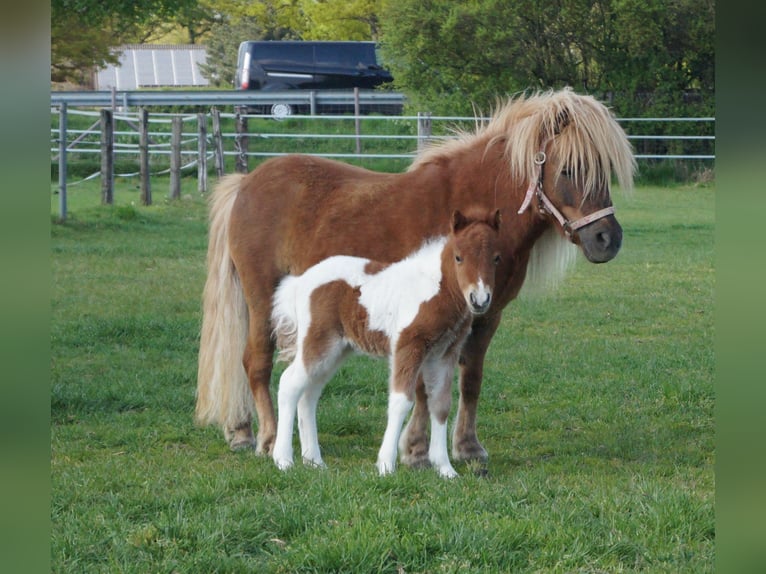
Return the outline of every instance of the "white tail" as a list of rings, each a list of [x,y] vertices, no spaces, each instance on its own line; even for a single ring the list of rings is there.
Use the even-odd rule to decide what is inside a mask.
[[[238,192],[242,174],[232,174],[221,179],[210,199],[210,223],[207,262],[208,273],[203,296],[203,317],[199,352],[196,419],[201,424],[220,424],[226,433],[246,421],[251,420],[254,406],[247,376],[242,361],[248,333],[248,311],[238,275],[230,256],[228,237],[230,215]]]
[[[278,351],[277,361],[291,362],[296,357],[297,343],[297,325],[298,321],[296,305],[296,291],[300,282],[297,276],[286,276],[280,283],[274,295],[271,319],[273,331]]]

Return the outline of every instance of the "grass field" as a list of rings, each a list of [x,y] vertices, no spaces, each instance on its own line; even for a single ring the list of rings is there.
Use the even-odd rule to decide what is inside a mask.
[[[157,201],[164,182],[154,185],[156,206],[139,207],[137,181],[117,180],[116,206],[99,207],[98,181],[70,187],[68,223],[52,223],[51,428],[52,530],[52,572],[667,572],[712,573],[714,564],[713,240],[715,191],[713,187],[638,188],[632,196],[615,198],[625,237],[622,253],[610,264],[594,266],[581,259],[563,287],[545,299],[519,300],[508,309],[487,358],[478,429],[491,458],[483,478],[464,465],[456,465],[460,478],[446,482],[427,470],[399,469],[392,477],[378,478],[374,463],[385,425],[386,363],[358,358],[347,363],[326,389],[319,406],[319,430],[327,471],[299,467],[282,474],[269,459],[229,451],[218,429],[195,427],[193,419],[197,349],[206,242],[206,213],[193,181],[185,181],[185,198],[177,202]]]

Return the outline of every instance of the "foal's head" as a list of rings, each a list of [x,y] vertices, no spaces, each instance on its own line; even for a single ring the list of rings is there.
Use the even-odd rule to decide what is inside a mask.
[[[459,211],[453,212],[450,238],[444,250],[452,256],[457,282],[471,313],[477,315],[484,314],[490,307],[495,280],[495,268],[501,260],[498,240],[499,236],[500,210],[496,210],[483,218],[467,217]]]

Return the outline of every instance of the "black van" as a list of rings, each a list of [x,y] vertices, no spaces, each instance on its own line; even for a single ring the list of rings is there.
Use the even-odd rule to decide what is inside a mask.
[[[372,89],[379,85],[393,80],[392,75],[378,63],[376,43],[372,42],[334,41],[248,41],[240,43],[235,83],[238,89],[271,91],[292,90],[350,89],[357,87],[361,89]],[[286,115],[292,112],[288,104],[281,104],[287,108],[279,111]]]

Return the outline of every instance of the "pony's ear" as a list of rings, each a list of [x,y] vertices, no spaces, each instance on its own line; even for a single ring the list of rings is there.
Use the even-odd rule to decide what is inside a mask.
[[[468,226],[469,221],[459,210],[455,210],[452,215],[451,228],[452,226],[452,232],[455,233]]]
[[[490,226],[496,231],[498,231],[500,227],[501,221],[502,220],[501,215],[500,209],[496,209],[492,216]]]

